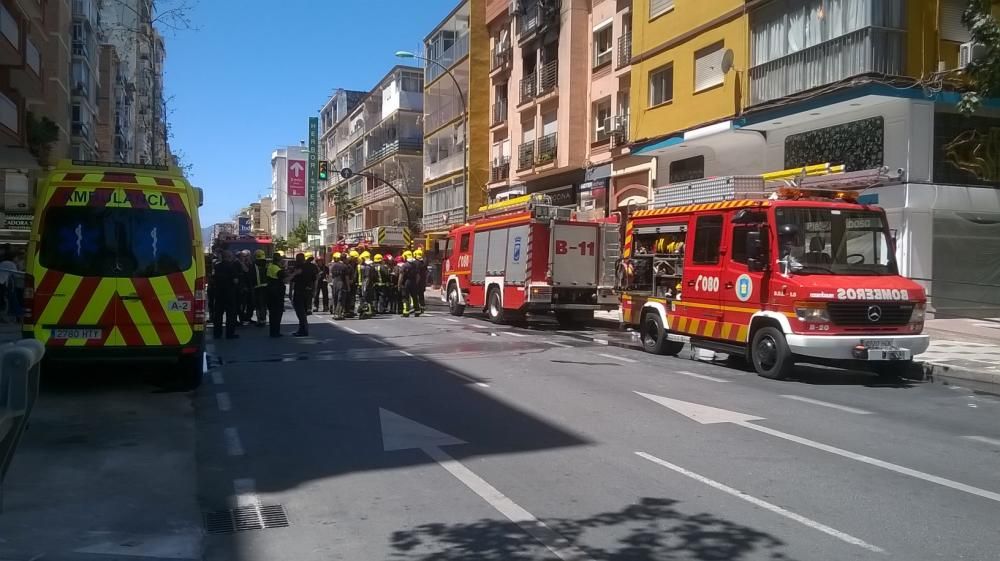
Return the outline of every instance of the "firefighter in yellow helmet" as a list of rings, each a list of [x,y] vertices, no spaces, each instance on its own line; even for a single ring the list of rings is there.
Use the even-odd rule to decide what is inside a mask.
[[[286,273],[284,269],[281,265],[282,261],[282,255],[276,251],[272,257],[271,263],[267,265],[266,271],[268,312],[270,335],[272,337],[281,337],[280,328],[284,308]]]
[[[356,248],[350,250],[347,255],[346,263],[349,269],[346,287],[347,292],[346,296],[345,317],[354,317],[357,298],[358,277],[357,273],[358,263],[360,259],[360,254]]]
[[[415,282],[413,298],[414,300],[414,315],[419,316],[426,311],[424,295],[426,288],[428,273],[428,269],[424,257],[424,252],[420,247],[413,252],[415,273]]]
[[[349,306],[348,299],[350,292],[349,288],[352,269],[347,263],[348,255],[337,252],[333,256],[333,261],[330,267],[330,281],[333,299],[331,309],[333,315],[333,319],[342,320],[345,318],[345,314]]]
[[[383,314],[387,312],[388,306],[388,294],[387,285],[389,277],[389,271],[382,254],[375,254],[373,258],[373,272],[375,289],[374,298],[374,312],[377,314]]]
[[[371,253],[366,250],[359,255],[359,259],[356,266],[357,290],[356,311],[360,319],[365,319],[372,316],[372,305],[374,289],[374,277],[372,267]]]
[[[398,287],[402,300],[402,316],[407,319],[414,310],[414,293],[416,285],[416,270],[413,253],[408,250],[403,253],[404,261],[400,267]]]

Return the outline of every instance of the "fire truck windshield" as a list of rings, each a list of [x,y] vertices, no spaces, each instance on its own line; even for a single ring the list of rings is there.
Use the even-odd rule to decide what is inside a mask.
[[[785,274],[897,275],[897,268],[883,214],[873,211],[849,211],[826,208],[778,208],[776,212],[779,241],[778,259]]]

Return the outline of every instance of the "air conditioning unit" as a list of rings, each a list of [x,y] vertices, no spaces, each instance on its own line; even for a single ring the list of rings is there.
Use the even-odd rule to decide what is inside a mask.
[[[962,69],[966,67],[972,62],[981,58],[986,55],[986,46],[982,44],[974,42],[967,42],[960,45],[958,69]]]
[[[511,0],[509,7],[508,13],[510,17],[514,17],[518,15],[521,10],[521,6],[519,0]]]

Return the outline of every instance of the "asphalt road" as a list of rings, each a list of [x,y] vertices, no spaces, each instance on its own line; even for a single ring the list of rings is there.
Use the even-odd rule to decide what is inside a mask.
[[[947,386],[912,382],[879,384],[868,374],[803,367],[794,381],[770,381],[729,365],[653,356],[615,345],[628,339],[597,328],[568,333],[551,324],[497,328],[475,315],[455,319],[439,308],[429,316],[331,322],[328,315],[313,315],[310,338],[269,340],[265,329],[245,328],[237,341],[213,341],[206,384],[195,394],[199,503],[217,521],[272,528],[232,531],[224,522],[205,538],[206,559],[246,561],[360,559],[455,560],[699,560],[1000,559],[1000,399]]]

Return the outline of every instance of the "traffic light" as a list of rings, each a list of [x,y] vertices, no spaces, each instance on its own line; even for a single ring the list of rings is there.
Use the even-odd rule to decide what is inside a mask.
[[[324,181],[328,179],[328,165],[329,165],[328,161],[322,160],[318,162],[318,180]]]

